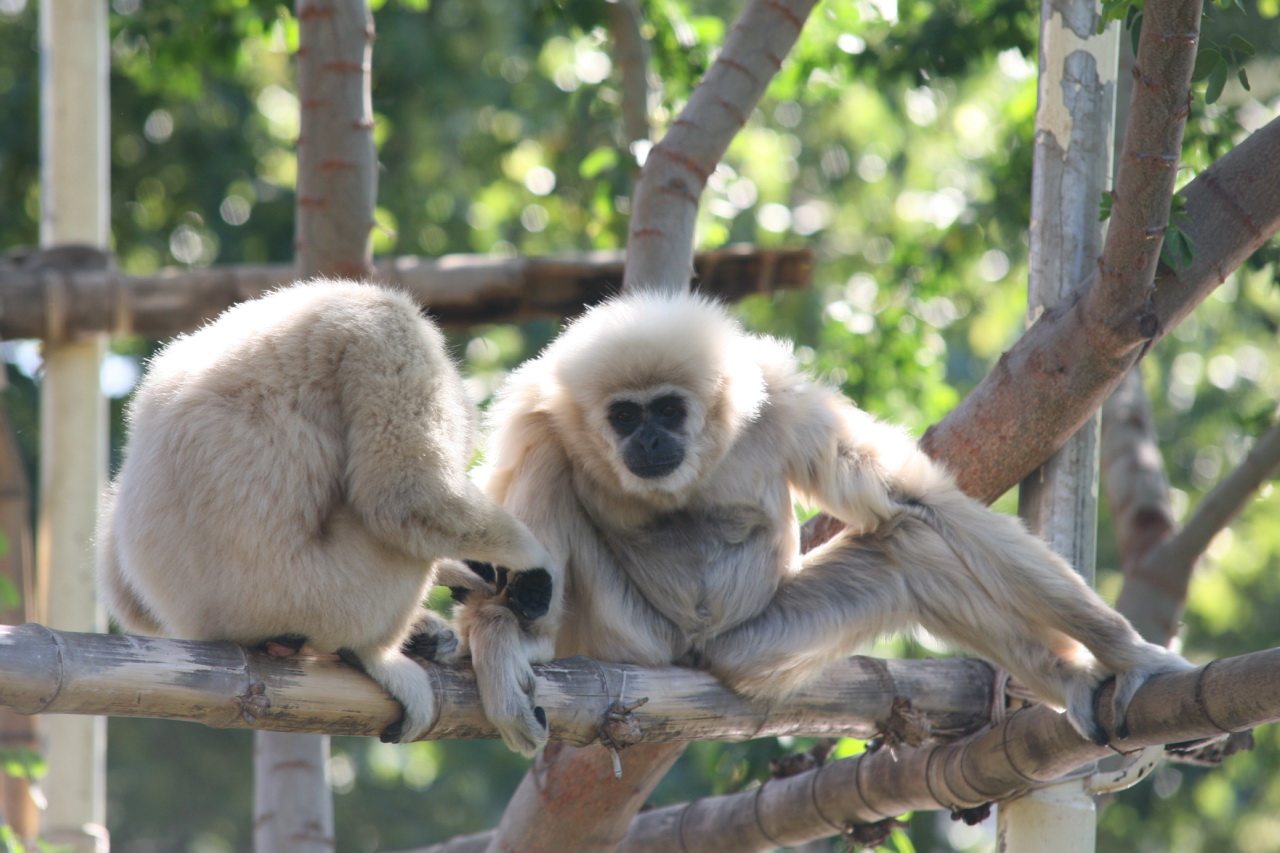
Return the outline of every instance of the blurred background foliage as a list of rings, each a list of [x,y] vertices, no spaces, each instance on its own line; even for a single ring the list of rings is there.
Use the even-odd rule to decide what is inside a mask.
[[[978,381],[1023,328],[1038,4],[1008,0],[851,0],[818,6],[795,51],[706,188],[699,227],[699,244],[813,245],[820,254],[813,291],[750,299],[739,307],[750,327],[795,339],[802,362],[870,410],[920,431],[940,418]],[[620,95],[603,0],[375,0],[374,103],[381,170],[375,243],[378,254],[539,254],[621,246],[638,155],[621,143]],[[270,0],[214,0],[190,4],[111,0],[112,246],[124,270],[290,260],[298,105],[290,76],[297,27],[290,7]],[[1218,291],[1147,359],[1147,376],[1178,512],[1184,513],[1237,462],[1274,415],[1280,384],[1280,303],[1273,254],[1265,250]],[[110,724],[109,825],[116,851],[217,853],[250,849],[250,735],[161,721],[113,719]],[[451,742],[392,747],[366,739],[336,739],[331,765],[340,851],[395,850],[493,826],[526,764],[495,743]],[[1259,731],[1257,752],[1234,756],[1219,771],[1168,765],[1136,789],[1111,797],[1102,810],[1099,851],[1280,850],[1280,727]],[[1272,486],[1213,544],[1199,569],[1186,619],[1184,651],[1198,662],[1276,645],[1280,614],[1280,494]],[[0,251],[35,243],[39,234],[37,4],[0,0]],[[1188,128],[1185,180],[1276,114],[1280,98],[1280,0],[1258,0],[1228,14],[1210,10],[1204,44],[1226,44],[1233,32],[1248,34],[1258,53],[1248,62],[1249,92],[1233,78],[1214,105],[1197,98]],[[714,55],[740,3],[644,0],[640,6],[658,88],[649,107],[657,139]],[[769,758],[809,746],[804,740],[694,745],[655,795],[662,803],[741,788],[765,777]],[[475,328],[453,338],[477,399],[483,402],[507,370],[545,343],[554,326]],[[33,466],[38,443],[39,348],[34,342],[6,342],[8,410]],[[991,850],[992,822],[972,829],[936,813],[917,815],[888,845],[900,851]],[[155,341],[117,340],[103,378],[118,410]],[[1109,598],[1118,590],[1117,558],[1104,507],[1100,580]],[[923,637],[890,641],[875,651],[885,655],[942,653]],[[853,754],[862,745],[843,741],[838,754]]]

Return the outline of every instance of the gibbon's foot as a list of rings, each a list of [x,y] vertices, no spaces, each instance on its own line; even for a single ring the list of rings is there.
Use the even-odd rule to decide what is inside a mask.
[[[458,657],[460,642],[457,635],[449,624],[433,613],[428,612],[421,616],[402,645],[402,651],[408,655],[418,656],[431,661],[444,663],[451,662]]]
[[[550,573],[544,568],[532,568],[513,575],[507,585],[507,605],[522,622],[531,622],[545,615],[549,610],[552,598],[553,586]]]
[[[268,639],[259,644],[259,648],[272,657],[287,657],[297,653],[306,642],[308,638],[299,634],[286,634]]]
[[[348,648],[339,648],[336,653],[340,659],[352,666],[362,673],[368,675],[367,670],[358,655],[352,650]]]

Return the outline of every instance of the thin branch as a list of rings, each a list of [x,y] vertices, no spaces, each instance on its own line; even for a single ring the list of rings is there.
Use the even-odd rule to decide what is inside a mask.
[[[1169,562],[1190,567],[1207,548],[1214,536],[1229,524],[1263,483],[1280,473],[1280,423],[1276,423],[1263,435],[1241,463],[1204,497],[1180,532],[1151,551],[1136,568],[1137,575],[1147,575],[1158,572],[1163,563]]]
[[[684,288],[689,278],[697,213],[704,185],[756,105],[794,44],[816,0],[749,0],[727,37],[721,51],[662,140],[650,150],[635,190],[628,239],[629,258],[624,287]]]
[[[649,46],[641,31],[641,16],[634,0],[609,0],[611,29],[615,51],[615,63],[619,70],[621,81],[621,111],[624,148],[631,151],[634,143],[649,139]]]

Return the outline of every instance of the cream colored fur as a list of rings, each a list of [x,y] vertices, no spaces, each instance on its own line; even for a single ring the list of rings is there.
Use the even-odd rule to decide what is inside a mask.
[[[875,420],[846,399],[804,376],[783,343],[746,333],[715,304],[695,296],[641,295],[622,297],[591,311],[512,377],[495,404],[488,492],[525,522],[564,567],[567,600],[556,653],[651,665],[683,663],[706,667],[743,694],[782,696],[876,635],[915,623],[1004,665],[1046,701],[1066,708],[1072,723],[1085,736],[1105,740],[1092,705],[1095,688],[1109,673],[1117,676],[1116,721],[1146,677],[1190,666],[1181,657],[1144,641],[1061,560],[1014,519],[994,513],[968,497],[903,432]],[[650,399],[680,388],[688,407],[685,463],[664,478],[644,480],[626,472],[604,414],[611,399]],[[793,501],[810,500],[848,524],[851,529],[807,556],[800,556]]]
[[[434,642],[438,660],[454,660],[471,647],[486,710],[510,747],[530,754],[546,741],[546,728],[534,715],[532,661],[549,659],[555,614],[522,627],[502,603],[487,597],[472,608],[501,610],[497,617],[473,621],[461,644],[446,620],[421,606],[438,573],[449,583],[480,581],[448,558],[475,559],[522,570],[545,567],[559,588],[557,565],[526,528],[479,491],[467,478],[475,417],[440,333],[404,294],[353,282],[317,281],[286,288],[232,308],[197,333],[176,339],[153,359],[128,411],[130,440],[124,464],[109,492],[99,522],[99,569],[104,599],[124,630],[182,638],[256,644],[282,636],[301,636],[319,652],[352,652],[368,674],[405,706],[398,739],[413,740],[429,730],[437,713],[428,673],[401,651],[407,639],[424,636]]]

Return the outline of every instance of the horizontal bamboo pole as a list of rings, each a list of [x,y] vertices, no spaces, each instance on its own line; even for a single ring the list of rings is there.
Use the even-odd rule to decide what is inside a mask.
[[[110,270],[79,270],[91,250],[78,247],[60,247],[51,250],[0,259],[0,338],[72,339],[90,333],[139,334],[157,339],[192,330],[233,304],[292,281],[297,275],[291,265],[233,266],[202,269],[166,269],[153,275],[133,276]],[[455,255],[432,259],[405,257],[382,260],[376,266],[375,279],[411,292],[445,326],[463,326],[572,315],[620,289],[626,255],[620,251],[602,251],[562,257],[502,258],[474,255]],[[752,293],[807,287],[811,282],[814,258],[812,249],[766,250],[740,245],[699,254],[695,260],[694,282],[703,291],[731,301]]]
[[[41,713],[155,717],[194,721],[213,727],[375,736],[399,716],[399,707],[375,683],[332,655],[275,657],[228,643],[208,643],[144,637],[60,632],[32,623],[0,627],[0,706],[25,714]],[[870,737],[882,731],[894,716],[894,698],[903,697],[937,729],[955,734],[975,729],[988,719],[993,675],[988,663],[971,659],[886,661],[857,656],[830,668],[827,675],[784,703],[753,703],[731,692],[705,672],[680,668],[655,668],[601,663],[584,658],[563,659],[534,667],[539,676],[538,701],[546,710],[553,739],[579,746],[594,742],[612,704],[650,700],[633,712],[644,741],[729,740],[785,735]],[[493,738],[498,735],[483,716],[471,671],[467,667],[424,664],[437,687],[439,718],[427,738]]]

